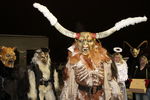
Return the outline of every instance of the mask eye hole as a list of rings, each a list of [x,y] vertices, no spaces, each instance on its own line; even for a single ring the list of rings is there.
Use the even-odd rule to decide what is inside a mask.
[[[12,56],[9,54],[4,55],[7,57],[8,57]]]
[[[88,40],[87,42],[92,42],[92,40]]]
[[[82,40],[78,40],[80,43],[84,41]]]

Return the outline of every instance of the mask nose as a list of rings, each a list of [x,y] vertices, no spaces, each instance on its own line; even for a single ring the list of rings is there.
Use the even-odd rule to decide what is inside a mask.
[[[86,42],[87,41],[83,42],[83,47],[86,48],[88,47],[88,43]]]

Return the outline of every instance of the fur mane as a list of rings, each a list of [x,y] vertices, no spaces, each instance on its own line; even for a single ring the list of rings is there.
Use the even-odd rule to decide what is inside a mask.
[[[35,64],[39,64],[37,65],[41,64],[39,65],[45,65],[41,62],[40,58],[39,60],[37,56],[39,55],[36,53],[35,52],[33,59],[32,57],[32,61],[31,62]],[[51,60],[48,54],[48,60],[46,66],[50,66],[51,64]]]
[[[83,55],[83,58],[85,62],[84,62],[88,68],[93,69],[95,68],[93,67],[98,67],[101,63],[110,61],[110,59],[108,55],[107,54],[107,50],[102,47],[101,44],[100,44],[96,42],[96,44],[92,50],[91,50],[89,54],[85,56]],[[82,59],[79,57],[83,54],[80,53],[79,54],[79,50],[76,46],[76,44],[73,45],[75,45],[74,52],[78,52],[74,55],[71,54],[74,53],[69,51],[69,54],[68,59],[70,60],[70,64],[75,64]],[[95,66],[93,66],[94,63]]]

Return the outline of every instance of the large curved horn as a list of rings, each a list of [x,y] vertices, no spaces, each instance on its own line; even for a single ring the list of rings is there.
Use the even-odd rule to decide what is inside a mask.
[[[100,32],[96,33],[96,38],[98,38],[96,39],[101,38],[99,39],[107,37],[113,33],[120,30],[120,29],[130,25],[134,25],[134,24],[147,21],[147,17],[145,16],[143,17],[139,17],[129,18],[122,20],[117,23],[116,23],[114,27],[107,30],[103,32]]]
[[[134,48],[126,41],[123,42],[128,45],[132,50]]]
[[[33,7],[38,9],[41,13],[43,13],[44,16],[49,20],[51,25],[55,27],[59,32],[68,37],[72,38],[76,38],[76,36],[75,32],[70,31],[66,29],[58,23],[57,18],[47,9],[48,8],[38,3],[34,3],[33,6]]]
[[[146,43],[146,48],[148,46],[148,42],[149,41],[145,40],[139,44],[137,48],[140,48],[142,45]]]

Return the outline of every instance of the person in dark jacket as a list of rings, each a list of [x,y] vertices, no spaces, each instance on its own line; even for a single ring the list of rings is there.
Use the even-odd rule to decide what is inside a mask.
[[[139,65],[135,71],[135,73],[134,78],[141,79],[147,79],[145,80],[150,79],[150,65],[148,64],[148,60],[146,56],[141,56],[139,61]],[[147,89],[147,92],[145,93],[137,93],[135,94],[136,100],[150,100],[150,84],[146,84],[147,86],[146,85]],[[147,83],[149,82],[147,81],[146,81]]]

